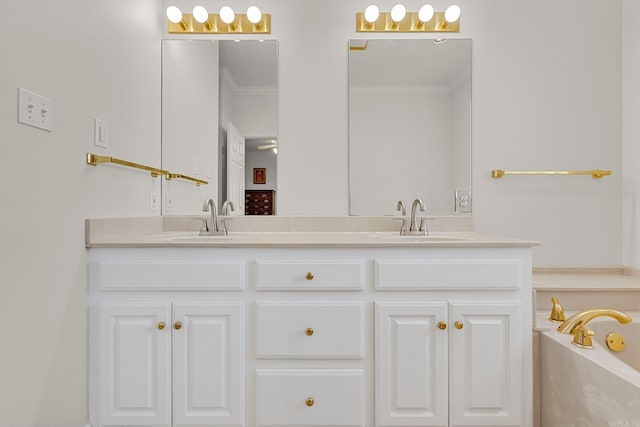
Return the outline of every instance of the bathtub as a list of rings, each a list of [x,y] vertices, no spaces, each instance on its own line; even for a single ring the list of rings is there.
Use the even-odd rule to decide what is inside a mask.
[[[593,339],[595,349],[583,349],[572,344],[572,336],[555,331],[556,324],[548,323],[549,329],[543,328],[540,337],[540,411],[541,427],[640,427],[640,314],[633,315],[633,323],[622,325],[610,318],[601,318],[595,319],[587,325],[595,332]],[[616,353],[608,349],[605,343],[605,337],[610,332],[617,332],[625,338],[626,347],[622,352]]]

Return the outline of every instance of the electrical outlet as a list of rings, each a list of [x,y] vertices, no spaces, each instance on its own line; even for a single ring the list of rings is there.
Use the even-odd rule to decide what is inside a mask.
[[[51,100],[22,88],[18,87],[18,122],[27,125],[41,129],[49,132],[53,131],[53,108]]]
[[[167,211],[169,211],[173,209],[173,203],[172,199],[167,191],[166,196]]]
[[[151,211],[157,211],[159,208],[159,204],[158,197],[157,193],[153,190],[149,190],[149,206]]]
[[[455,190],[455,212],[460,213],[471,213],[471,190]]]
[[[199,162],[197,157],[194,157],[193,160],[193,173],[194,175],[198,175],[199,173]]]

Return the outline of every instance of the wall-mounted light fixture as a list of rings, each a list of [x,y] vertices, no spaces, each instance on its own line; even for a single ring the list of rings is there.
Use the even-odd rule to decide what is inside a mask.
[[[370,5],[362,12],[356,13],[356,32],[459,32],[461,8],[457,5],[451,5],[443,12],[435,12],[433,6],[426,4],[421,7],[418,12],[407,12],[405,6],[401,4],[397,4],[388,12],[380,12],[379,8],[375,5]]]
[[[191,14],[183,14],[181,10],[176,6],[169,6],[166,11],[166,15],[168,20],[168,33],[175,33],[208,34],[268,34],[271,32],[270,25],[270,14],[263,14],[257,6],[251,6],[247,9],[246,14],[237,14],[230,6],[224,6],[220,9],[218,14],[210,14],[205,7],[199,5],[194,7]]]

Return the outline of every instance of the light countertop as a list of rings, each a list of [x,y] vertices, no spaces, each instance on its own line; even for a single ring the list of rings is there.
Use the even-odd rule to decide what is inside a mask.
[[[198,236],[202,217],[151,217],[146,218],[90,219],[86,221],[86,246],[90,248],[101,247],[525,247],[538,246],[538,242],[479,234],[470,231],[470,222],[464,218],[434,218],[430,223],[429,236],[401,236],[398,231],[400,223],[391,217],[341,217],[291,218],[275,217],[271,219],[235,218],[228,224],[229,236]]]

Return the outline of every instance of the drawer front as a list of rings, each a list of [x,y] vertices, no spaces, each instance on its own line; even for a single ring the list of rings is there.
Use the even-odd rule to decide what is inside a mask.
[[[180,290],[240,290],[245,288],[245,261],[240,260],[236,261],[184,260],[179,259],[149,260],[101,259],[94,264],[98,285],[101,290]]]
[[[313,426],[329,426],[356,427],[365,425],[364,381],[364,371],[358,369],[332,370],[328,369],[302,370],[256,370],[256,427]]]
[[[261,358],[321,358],[360,359],[364,358],[364,305],[360,302],[257,302],[256,309],[257,336],[256,357]]]
[[[379,290],[400,290],[433,289],[443,290],[458,289],[475,289],[492,290],[517,289],[521,287],[522,280],[521,271],[521,261],[517,259],[509,260],[466,260],[462,259],[448,260],[386,260],[378,259],[374,263],[375,287]]]
[[[274,261],[256,260],[256,289],[261,290],[307,290],[311,291],[324,290],[362,290],[364,286],[364,260],[357,260],[305,261],[294,262],[288,261]]]

